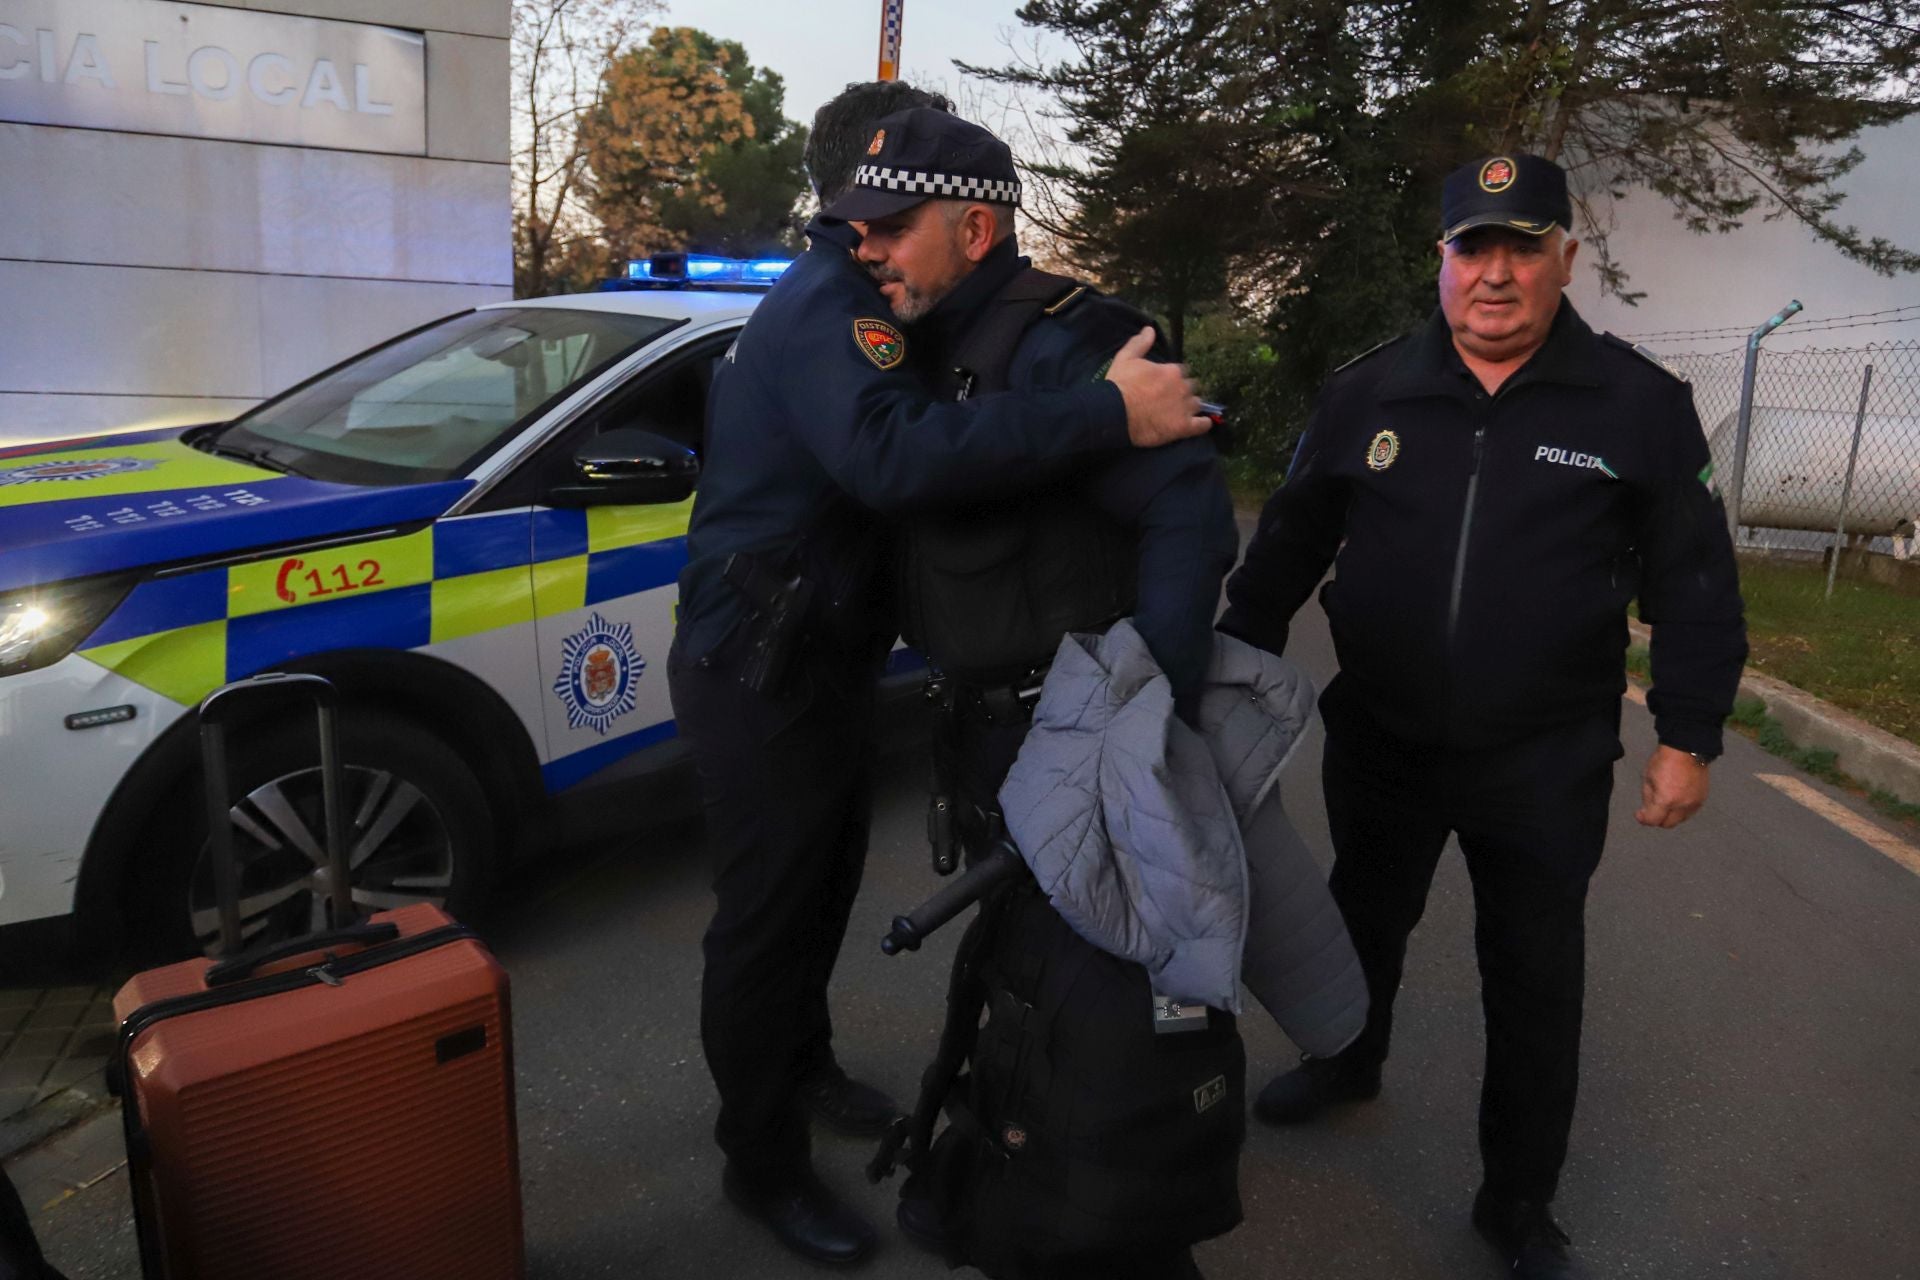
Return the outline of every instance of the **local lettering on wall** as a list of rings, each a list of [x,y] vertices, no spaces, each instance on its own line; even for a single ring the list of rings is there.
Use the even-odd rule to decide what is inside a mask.
[[[0,120],[404,154],[426,153],[424,38],[420,34],[376,26],[160,0],[0,0]]]

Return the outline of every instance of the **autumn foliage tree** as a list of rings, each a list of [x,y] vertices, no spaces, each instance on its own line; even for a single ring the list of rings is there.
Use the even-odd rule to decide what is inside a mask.
[[[744,255],[777,253],[795,246],[795,207],[807,187],[801,161],[806,134],[783,116],[784,87],[778,74],[753,68],[742,46],[689,27],[654,29],[644,44],[621,52],[606,66],[594,108],[581,117],[578,140],[586,162],[585,196],[611,248],[622,257],[678,247]]]

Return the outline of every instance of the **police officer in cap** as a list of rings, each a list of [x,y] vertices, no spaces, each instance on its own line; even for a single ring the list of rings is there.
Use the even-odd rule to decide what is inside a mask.
[[[942,816],[950,814],[969,855],[977,858],[1003,829],[996,795],[1025,738],[1046,668],[1068,632],[1097,631],[1130,616],[1180,702],[1197,693],[1211,655],[1220,585],[1238,550],[1232,504],[1212,438],[1197,438],[1153,450],[1133,450],[1016,495],[935,507],[901,520],[896,598],[904,635],[934,667],[936,785],[930,822],[941,867]],[[825,210],[863,230],[859,254],[907,331],[914,366],[942,398],[1086,386],[1147,321],[1141,312],[1074,279],[1037,270],[1018,251],[1015,226],[1021,186],[1009,148],[987,129],[924,107],[882,120],[852,190]],[[910,1179],[897,1216],[909,1235],[991,1275],[1040,1280],[1198,1277],[1189,1246],[1236,1224],[1239,1210],[1224,1197],[1194,1216],[1167,1211],[1182,1182],[1211,1189],[1210,1170],[1165,1168],[1143,1154],[1121,1180],[1108,1166],[1072,1165],[1067,1180],[1114,1178],[1103,1200],[1105,1228],[1071,1247],[1025,1240],[977,1214],[937,1177]],[[1068,928],[1053,916],[1003,944],[1015,950],[1047,949],[1050,928]],[[1235,1138],[1219,1148],[1229,1170],[1237,1156],[1240,1116],[1221,1116]],[[937,1078],[923,1106],[929,1119],[953,1081]],[[1081,1153],[1059,1149],[1035,1157],[1071,1164]],[[1220,1017],[1211,1036],[1236,1039],[1231,1019]],[[1010,995],[1038,1004],[1039,992],[1014,986]],[[1116,1073],[1138,1064],[1111,1062]]]
[[[943,673],[944,704],[955,721],[954,764],[963,785],[958,818],[976,850],[988,835],[983,817],[1018,749],[1042,674],[1065,633],[1098,629],[1130,615],[1179,697],[1196,691],[1210,656],[1220,581],[1235,559],[1238,534],[1214,442],[1204,437],[1153,450],[1133,450],[1009,497],[931,507],[902,521],[897,599],[903,634]],[[881,146],[858,171],[853,189],[826,210],[864,232],[857,255],[879,283],[895,317],[908,326],[914,368],[942,398],[1078,387],[1095,382],[1126,343],[1151,321],[1136,309],[1077,280],[1036,270],[1018,251],[1015,222],[1021,187],[1009,148],[990,131],[950,114],[922,108],[891,115],[875,132]]]
[[[858,1262],[873,1245],[872,1228],[816,1177],[810,1156],[809,1115],[847,1134],[878,1134],[894,1113],[888,1096],[845,1075],[833,1052],[826,992],[864,865],[870,802],[870,728],[875,680],[896,629],[885,598],[886,528],[880,514],[1017,488],[1132,447],[1161,444],[1209,429],[1182,369],[1140,359],[1150,338],[1139,336],[1103,379],[1051,393],[936,404],[907,369],[908,343],[852,252],[859,237],[843,223],[816,218],[807,228],[810,245],[758,307],[712,384],[702,473],[680,585],[680,620],[667,665],[674,712],[699,774],[718,905],[703,942],[702,1043],[722,1101],[715,1136],[727,1157],[722,1190],[795,1252],[828,1265]],[[852,86],[818,113],[808,147],[807,167],[824,204],[847,189],[882,116],[909,106],[947,107],[944,100],[895,82]]]
[[[1341,668],[1321,700],[1327,731],[1322,777],[1336,860],[1330,879],[1368,978],[1372,1013],[1360,1039],[1336,1057],[1309,1060],[1267,1085],[1254,1110],[1269,1123],[1294,1123],[1379,1093],[1405,951],[1447,836],[1457,834],[1473,884],[1487,1046],[1478,1129],[1484,1172],[1472,1219],[1524,1280],[1574,1275],[1568,1240],[1549,1214],[1574,1112],[1582,1015],[1585,891],[1603,848],[1618,740],[1628,602],[1653,629],[1651,709],[1659,742],[1643,771],[1639,823],[1674,828],[1702,807],[1747,648],[1735,561],[1688,385],[1621,339],[1592,332],[1563,296],[1577,251],[1564,171],[1539,156],[1476,159],[1445,179],[1438,308],[1427,325],[1340,368],[1322,390],[1284,486],[1268,501],[1243,565],[1231,576],[1221,629],[1279,653],[1293,615],[1332,565],[1323,597]]]

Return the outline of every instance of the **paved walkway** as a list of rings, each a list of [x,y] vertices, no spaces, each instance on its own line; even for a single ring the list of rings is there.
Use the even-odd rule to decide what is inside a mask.
[[[0,989],[0,1131],[29,1108],[68,1087],[97,1082],[113,1043],[112,984]]]

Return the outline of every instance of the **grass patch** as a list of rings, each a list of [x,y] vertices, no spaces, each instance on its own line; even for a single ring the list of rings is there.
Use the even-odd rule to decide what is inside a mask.
[[[1910,803],[1880,788],[1870,788],[1838,769],[1836,752],[1822,748],[1805,748],[1794,742],[1777,720],[1767,714],[1764,701],[1756,697],[1739,696],[1725,724],[1731,729],[1756,742],[1763,750],[1818,778],[1868,801],[1879,812],[1910,828],[1920,831],[1920,804]],[[1636,644],[1628,649],[1625,662],[1630,675],[1644,684],[1650,673],[1648,649]]]
[[[1625,659],[1626,671],[1633,677],[1644,682],[1649,681],[1651,676],[1650,653],[1646,646],[1636,644],[1630,646],[1626,652]]]
[[[1753,740],[1765,750],[1810,774],[1866,800],[1881,813],[1910,827],[1920,829],[1920,804],[1909,803],[1880,788],[1869,788],[1837,768],[1837,754],[1827,749],[1801,747],[1790,738],[1778,721],[1766,713],[1764,702],[1759,698],[1743,696],[1737,699],[1732,713],[1727,718],[1728,726]]]
[[[1920,745],[1920,600],[1870,582],[1838,580],[1831,600],[1825,599],[1825,574],[1822,566],[1746,561],[1740,569],[1751,651],[1747,665],[1826,700],[1897,736]]]

